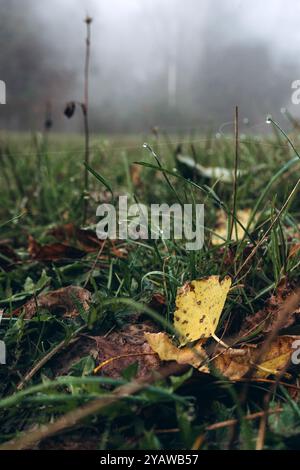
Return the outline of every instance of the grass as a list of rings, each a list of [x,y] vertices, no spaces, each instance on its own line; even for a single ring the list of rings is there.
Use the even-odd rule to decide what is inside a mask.
[[[237,224],[237,210],[251,208],[257,217],[251,232],[235,245],[225,239],[222,249],[211,245],[210,238],[215,226],[217,208],[222,207],[232,214],[232,186],[213,181],[187,179],[177,170],[174,155],[177,144],[184,141],[184,153],[191,154],[204,166],[234,167],[235,154],[234,139],[230,137],[215,138],[153,135],[147,136],[90,136],[90,165],[112,189],[115,196],[125,194],[145,204],[166,202],[205,203],[205,245],[201,251],[187,252],[180,241],[140,242],[126,241],[128,256],[125,260],[109,254],[100,267],[95,264],[97,253],[86,254],[83,258],[64,262],[40,262],[30,259],[27,249],[27,238],[30,233],[41,245],[53,241],[48,229],[72,222],[80,225],[82,219],[83,163],[82,140],[80,136],[69,137],[51,134],[46,141],[42,135],[6,134],[1,137],[0,209],[1,240],[8,240],[20,259],[11,270],[0,270],[0,306],[6,313],[0,325],[0,337],[7,345],[7,365],[0,366],[0,442],[4,443],[39,424],[45,424],[90,403],[97,397],[111,397],[117,387],[128,386],[135,377],[136,369],[134,363],[118,379],[92,375],[96,363],[92,354],[84,354],[64,376],[56,376],[56,363],[65,361],[62,352],[43,362],[55,348],[67,347],[83,333],[90,335],[104,335],[132,322],[139,313],[139,322],[151,317],[163,330],[172,319],[177,288],[187,281],[214,274],[232,276],[235,287],[228,298],[217,333],[220,338],[228,327],[232,335],[238,333],[245,319],[259,311],[284,277],[295,286],[299,280],[299,255],[289,259],[289,249],[298,241],[300,214],[297,193],[285,211],[280,211],[300,176],[300,161],[281,132],[261,138],[240,136],[238,168],[248,173],[237,181],[233,217]],[[229,382],[222,377],[202,376],[188,369],[183,375],[159,380],[87,416],[81,424],[42,441],[40,446],[68,448],[70,441],[82,448],[90,446],[101,449],[194,449],[200,446],[204,449],[255,448],[260,420],[251,416],[263,410],[263,399],[271,384],[251,382],[246,402],[241,410],[238,400],[244,384]],[[92,294],[93,302],[89,313],[67,319],[48,311],[39,312],[31,321],[11,315],[14,309],[45,289],[51,291],[71,284],[87,288]],[[298,448],[299,444],[300,411],[297,397],[291,397],[286,388],[278,385],[272,393],[269,409],[281,407],[281,417],[270,415],[268,431],[264,437],[264,449]],[[90,193],[88,226],[95,228],[97,201],[112,196],[96,178],[90,176]],[[148,306],[154,293],[161,293],[167,301],[163,314]],[[26,374],[42,360],[42,365],[20,391],[16,389]],[[134,186],[131,167],[134,162],[140,163],[139,184]],[[244,266],[244,253],[258,245],[249,265]],[[240,420],[232,443],[232,427],[225,423],[233,419]],[[233,262],[228,263],[227,257],[230,249],[234,250]],[[292,140],[297,148],[299,136],[291,135]],[[154,152],[141,145],[146,141]],[[294,335],[300,329],[295,324]]]

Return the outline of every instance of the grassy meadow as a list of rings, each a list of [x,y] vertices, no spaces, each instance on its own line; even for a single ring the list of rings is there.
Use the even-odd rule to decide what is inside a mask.
[[[291,144],[300,150],[299,134],[297,128],[287,137],[271,123],[269,136],[240,136],[237,150],[234,135],[168,135],[155,130],[152,134],[141,136],[92,136],[90,144],[90,166],[99,177],[89,174],[89,193],[83,196],[84,146],[82,135],[67,136],[50,133],[28,135],[4,133],[0,135],[0,307],[1,311],[0,340],[6,342],[6,365],[0,365],[0,448],[77,449],[291,449],[300,447],[299,370],[292,364],[279,371],[272,364],[264,376],[259,377],[249,370],[236,380],[214,367],[205,374],[190,366],[149,379],[148,374],[159,368],[177,364],[161,361],[145,346],[144,331],[171,332],[177,290],[187,282],[214,275],[231,277],[232,283],[216,332],[218,338],[240,351],[258,348],[281,337],[300,335],[300,326],[295,305],[286,307],[286,299],[297,293],[300,261],[299,238],[300,213],[298,185],[300,173],[300,161]],[[205,243],[200,251],[187,251],[182,240],[124,240],[99,244],[95,238],[96,209],[99,202],[116,202],[118,195],[128,195],[131,202],[172,204],[176,202],[205,205]],[[176,154],[181,143],[181,152],[205,167],[237,168],[241,173],[235,182],[223,182],[214,177],[207,178],[177,163]],[[288,320],[276,329],[263,327],[272,314],[276,315],[281,308],[287,309]],[[228,217],[225,234],[219,243],[212,243],[221,209]],[[242,237],[230,237],[230,226],[236,232],[243,210],[251,214]],[[204,347],[209,358],[222,354],[222,346],[210,337]],[[82,220],[84,197],[88,205],[87,220]],[[158,159],[142,145],[148,142]],[[74,287],[67,300],[65,288]],[[94,369],[102,363],[99,372]]]

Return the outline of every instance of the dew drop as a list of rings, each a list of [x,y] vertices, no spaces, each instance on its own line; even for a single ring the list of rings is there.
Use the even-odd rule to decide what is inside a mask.
[[[269,124],[271,124],[272,120],[272,116],[270,115],[268,115],[266,119],[266,123]]]

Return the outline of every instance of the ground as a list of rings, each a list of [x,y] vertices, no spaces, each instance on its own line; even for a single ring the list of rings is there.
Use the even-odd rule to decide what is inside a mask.
[[[217,336],[240,350],[260,349],[269,340],[300,335],[300,326],[297,318],[298,304],[286,305],[296,295],[299,275],[299,196],[296,188],[292,198],[288,199],[299,178],[300,161],[283,134],[277,130],[273,135],[260,137],[240,136],[238,168],[242,171],[236,184],[203,177],[196,171],[176,163],[176,149],[182,143],[181,152],[207,168],[218,167],[233,169],[235,164],[235,142],[233,137],[167,135],[156,132],[143,136],[92,136],[90,167],[98,174],[89,176],[88,217],[83,222],[83,136],[1,134],[0,153],[0,227],[0,305],[2,312],[0,339],[6,343],[6,363],[0,366],[0,399],[1,441],[3,447],[84,449],[153,449],[298,448],[300,432],[297,365],[272,372],[262,379],[247,371],[237,379],[224,375],[225,370],[211,370],[205,374],[187,366],[155,381],[150,372],[177,364],[160,361],[145,339],[145,332],[171,332],[177,290],[187,282],[211,276],[230,276],[232,283],[216,332]],[[95,234],[97,205],[102,202],[116,202],[118,196],[128,194],[131,202],[152,203],[200,203],[205,205],[205,243],[201,250],[188,251],[181,240],[120,240],[99,242]],[[64,416],[89,406],[97,397],[105,405],[57,432],[39,436],[39,425],[52,423]],[[230,242],[226,217],[233,214],[233,233],[246,213],[253,218],[247,230]],[[205,347],[210,358],[222,347],[209,337]],[[270,339],[281,310],[287,311],[284,322]],[[221,231],[225,216],[225,233],[218,244],[212,239]],[[158,162],[148,148],[142,146],[147,141],[158,157]],[[297,149],[298,137],[295,131],[291,137]],[[135,391],[136,380],[147,380]],[[35,436],[30,442],[24,442],[24,437]],[[269,424],[263,432],[263,419]]]

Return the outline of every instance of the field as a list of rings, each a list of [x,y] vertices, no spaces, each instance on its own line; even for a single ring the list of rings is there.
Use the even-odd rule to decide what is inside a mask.
[[[269,136],[241,136],[237,143],[233,135],[165,135],[156,130],[149,136],[92,136],[90,146],[89,193],[83,197],[84,137],[51,134],[0,134],[0,306],[2,310],[0,337],[6,349],[6,364],[0,365],[0,449],[81,449],[299,449],[300,423],[298,364],[290,362],[293,342],[300,338],[299,305],[299,186],[300,162],[295,150],[300,147],[297,128],[287,137],[272,121]],[[103,202],[116,203],[118,195],[128,195],[130,203],[205,204],[205,241],[202,250],[187,251],[183,240],[120,240],[101,242],[95,236],[97,205]],[[211,276],[230,277],[232,284],[214,334],[205,341],[206,373],[182,362],[160,360],[146,341],[145,332],[169,332],[175,348],[179,343],[172,324],[178,288],[189,282]],[[217,167],[235,169],[237,177],[228,182],[206,176],[175,158],[179,152],[206,168]],[[88,206],[87,218],[83,221],[83,204]],[[216,235],[224,225],[223,236],[214,242]],[[193,354],[194,341],[186,351]]]

